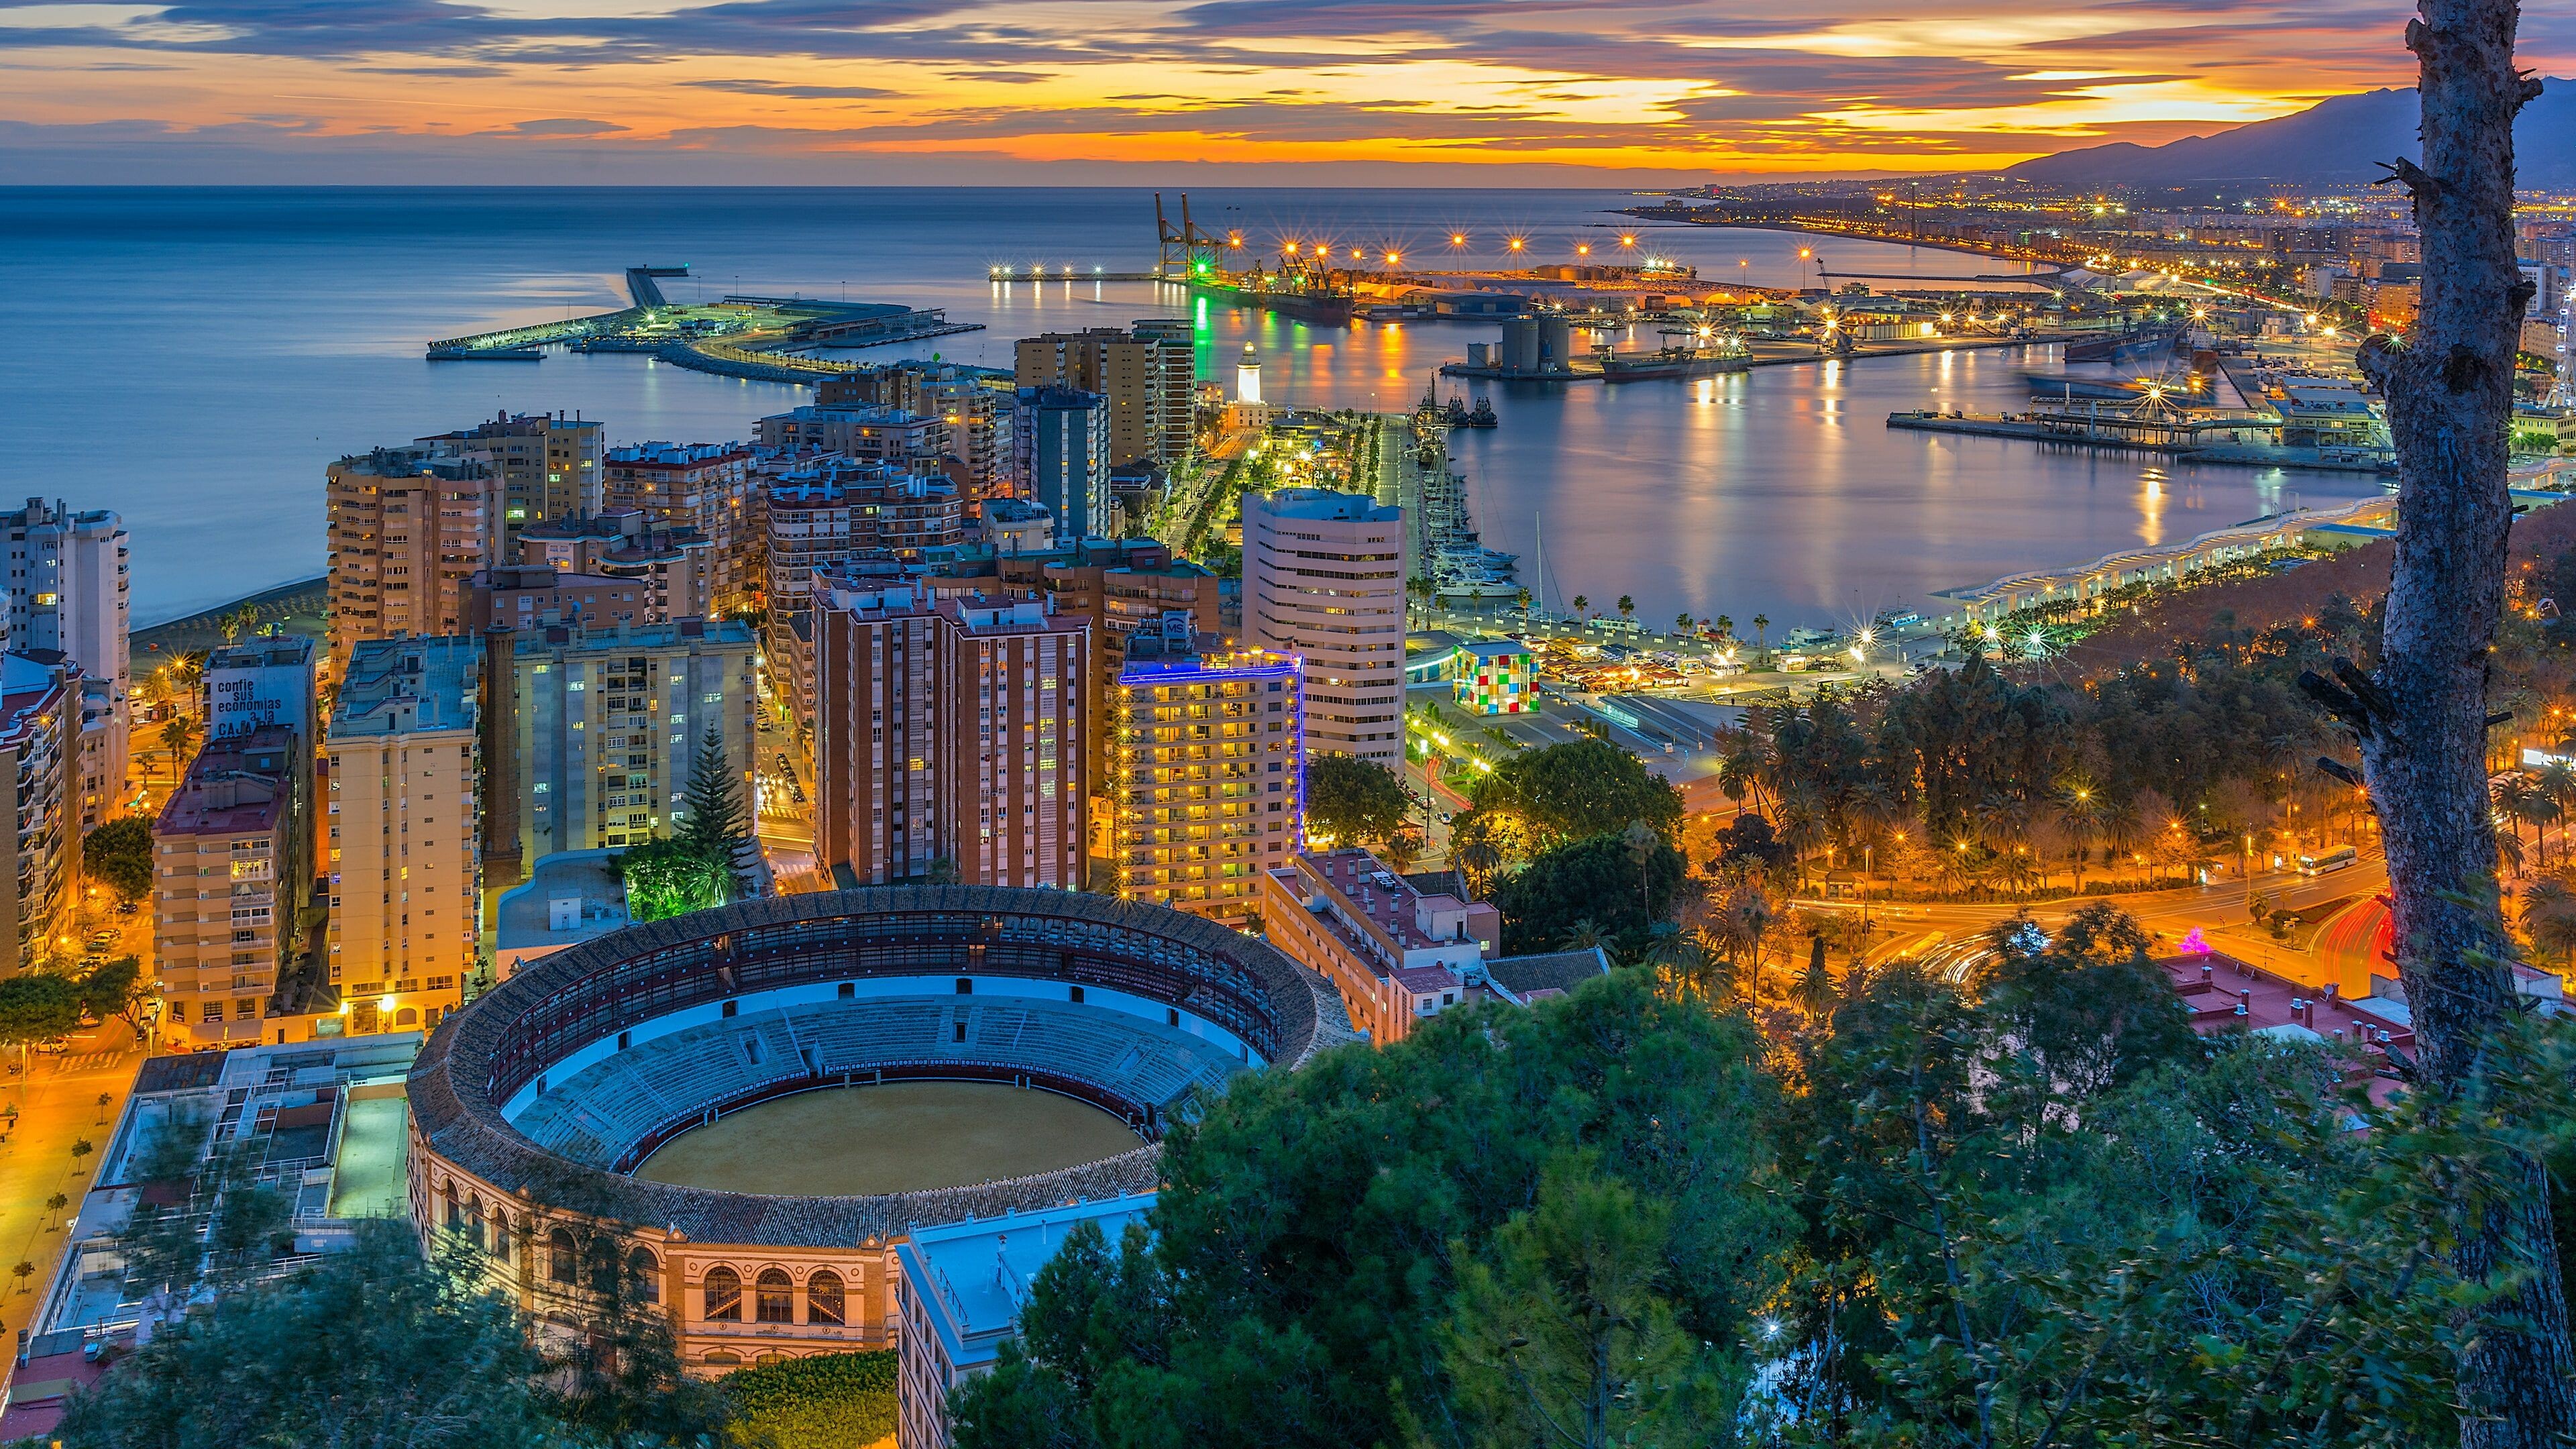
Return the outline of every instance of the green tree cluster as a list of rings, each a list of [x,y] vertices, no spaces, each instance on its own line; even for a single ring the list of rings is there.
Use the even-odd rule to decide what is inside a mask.
[[[652,921],[724,905],[736,897],[740,885],[736,863],[750,836],[749,818],[718,727],[710,723],[700,738],[672,835],[629,848],[619,858],[630,916],[637,921]]]
[[[2199,1038],[2133,920],[2095,905],[2050,934],[2008,921],[1967,980],[1902,964],[1812,989],[1812,1028],[1765,1046],[1740,1011],[1671,973],[1624,968],[1554,1004],[1445,1011],[1393,1047],[1330,1052],[1299,1073],[1253,1076],[1173,1135],[1150,1233],[1076,1235],[1033,1285],[1023,1346],[952,1398],[962,1449],[1290,1446],[1935,1445],[2427,1445],[2460,1441],[2450,1381],[2456,1353],[2506,1303],[2508,1282],[2464,1283],[2446,1266],[2444,1212],[2423,1184],[2492,1178],[2525,1151],[2576,1167],[2569,1033],[2539,1022],[2498,1045],[2512,1112],[2415,1096],[2374,1104],[2326,1049],[2260,1037]]]
[[[1340,753],[1318,753],[1307,758],[1304,776],[1305,825],[1310,835],[1343,844],[1381,843],[1404,829],[1413,802],[1397,773],[1375,762]]]
[[[864,1352],[810,1355],[735,1371],[720,1381],[723,1394],[739,1415],[730,1430],[733,1441],[752,1449],[853,1449],[894,1433],[897,1419],[897,1354],[889,1349]]]
[[[1794,1236],[1757,1124],[1773,1109],[1748,1027],[1660,993],[1640,973],[1620,973],[1543,1012],[1442,1014],[1390,1049],[1343,1048],[1297,1072],[1246,1077],[1203,1118],[1169,1137],[1152,1238],[1077,1235],[1041,1274],[1023,1322],[1027,1346],[955,1399],[961,1449],[1007,1446],[1334,1446],[1401,1443],[1694,1442],[1724,1419],[1706,1414],[1747,1382],[1750,1326]],[[1535,1417],[1590,1426],[1607,1437],[1567,1442],[1529,1433]]]
[[[1523,859],[1573,841],[1624,831],[1631,822],[1640,820],[1669,840],[1684,815],[1680,791],[1650,772],[1633,754],[1601,740],[1582,740],[1513,754],[1477,781],[1470,794],[1474,815],[1506,821]],[[1472,818],[1461,816],[1462,827]]]
[[[82,839],[82,874],[106,885],[124,902],[138,902],[150,894],[153,878],[153,844],[151,821],[142,815],[125,815],[104,823],[89,831]]]

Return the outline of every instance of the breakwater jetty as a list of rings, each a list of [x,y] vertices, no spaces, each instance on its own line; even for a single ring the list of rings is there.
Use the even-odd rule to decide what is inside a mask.
[[[537,361],[556,345],[584,353],[619,352],[643,354],[695,371],[762,381],[808,383],[857,370],[860,364],[811,355],[815,352],[870,348],[983,329],[984,324],[951,322],[942,309],[793,297],[727,295],[712,303],[673,303],[659,281],[689,276],[687,267],[630,267],[625,275],[632,305],[615,311],[433,341],[425,351],[428,361]]]

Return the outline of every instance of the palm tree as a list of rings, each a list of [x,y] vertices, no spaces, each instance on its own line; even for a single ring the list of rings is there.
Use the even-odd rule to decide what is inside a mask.
[[[1586,596],[1578,594],[1571,601],[1571,608],[1580,621],[1588,621],[1589,600]]]
[[[2081,873],[2094,841],[2102,836],[2107,803],[2087,784],[2077,781],[2061,786],[2054,802],[2057,820],[2068,846],[2068,857],[2074,879],[2074,893],[2080,897],[2083,887]]]
[[[1518,609],[1523,614],[1525,621],[1530,612],[1533,601],[1532,591],[1525,587],[1516,591],[1515,599]]]
[[[1757,631],[1757,653],[1767,659],[1767,629],[1770,622],[1766,614],[1757,613],[1752,622]]]
[[[2526,849],[2517,830],[2506,830],[2495,834],[2495,842],[2498,858],[2507,875],[2517,877],[2523,875],[2526,864]]]
[[[1797,1001],[1812,1023],[1821,1025],[1839,999],[1839,993],[1826,962],[1826,943],[1822,934],[1813,938],[1809,964],[1797,986]]]
[[[1636,608],[1632,597],[1624,594],[1617,600],[1616,607],[1624,623],[1631,620]]]
[[[1399,874],[1407,872],[1421,859],[1426,843],[1421,834],[1408,828],[1396,830],[1379,842],[1376,854],[1390,869]]]
[[[1734,627],[1734,622],[1730,616],[1721,613],[1713,620],[1713,627],[1721,639],[1731,639]]]
[[[161,743],[171,755],[174,783],[183,770],[197,734],[198,725],[192,717],[185,715],[174,715],[164,724],[160,734]]]
[[[2558,817],[2564,818],[2572,805],[2576,807],[2576,767],[2563,758],[2553,757],[2538,773],[2535,785],[2538,792],[2556,807]],[[2561,860],[2568,858],[2567,842],[2562,837]]]
[[[1691,634],[1693,623],[1692,617],[1685,612],[1676,616],[1674,630],[1676,637],[1686,637]]]

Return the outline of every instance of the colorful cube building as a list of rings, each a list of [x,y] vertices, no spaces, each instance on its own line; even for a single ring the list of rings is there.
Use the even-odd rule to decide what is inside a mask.
[[[1534,655],[1523,641],[1511,639],[1472,640],[1460,645],[1453,667],[1454,702],[1471,713],[1486,715],[1515,714],[1535,710],[1537,673]]]

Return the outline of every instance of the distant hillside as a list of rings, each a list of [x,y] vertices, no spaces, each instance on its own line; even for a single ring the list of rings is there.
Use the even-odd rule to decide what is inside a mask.
[[[2383,174],[2381,163],[2401,155],[2417,156],[2417,102],[2413,88],[2381,90],[2331,98],[2303,112],[2153,147],[2119,142],[2040,158],[2012,168],[2009,175],[2052,185],[2162,187],[2239,182],[2281,182],[2317,186],[2370,182]],[[2524,109],[2516,126],[2518,184],[2553,190],[2576,189],[2576,80],[2550,79],[2542,96]]]

